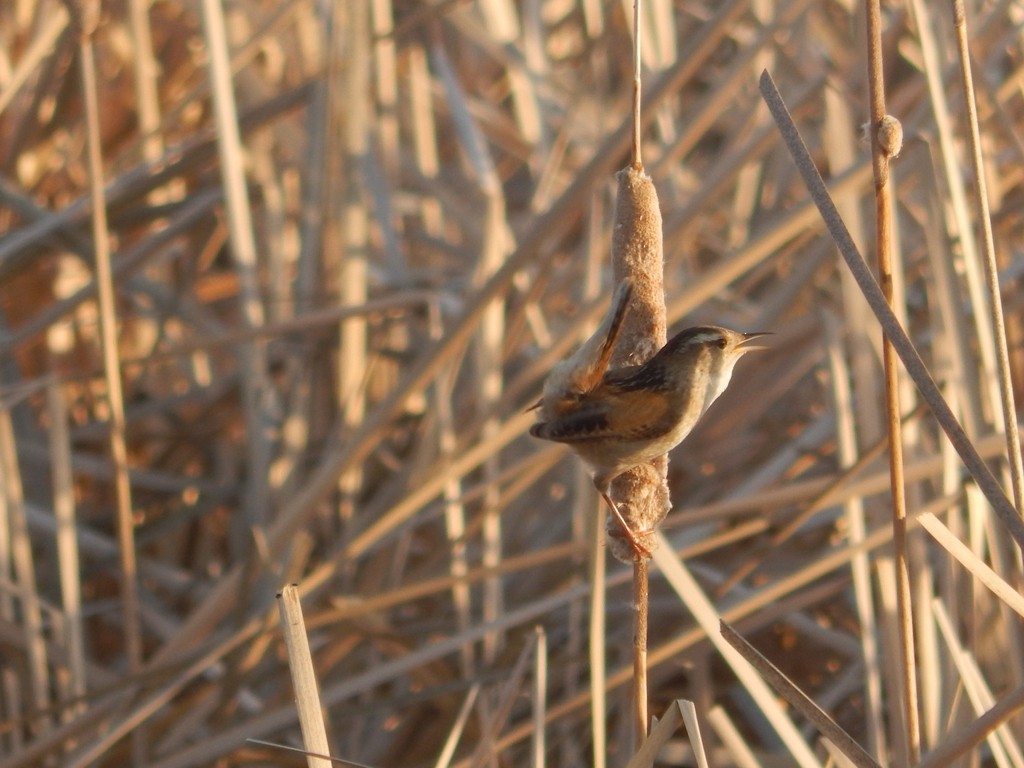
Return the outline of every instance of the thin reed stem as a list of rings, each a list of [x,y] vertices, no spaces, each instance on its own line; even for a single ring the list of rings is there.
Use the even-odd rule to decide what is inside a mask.
[[[648,674],[647,670],[649,606],[649,561],[644,558],[639,558],[633,562],[633,596],[634,618],[633,643],[633,678],[634,726],[635,745],[638,749],[647,737],[649,724],[648,703]]]
[[[886,418],[894,542],[898,632],[902,675],[899,681],[900,700],[903,705],[905,748],[910,762],[916,762],[920,755],[920,731],[914,635],[907,542],[907,522],[898,360],[891,342],[885,335],[882,347],[886,402]],[[893,306],[893,205],[889,166],[890,159],[899,153],[899,146],[883,146],[882,133],[886,124],[895,120],[886,113],[881,31],[881,12],[879,0],[869,0],[867,7],[868,78],[870,99],[869,129],[871,140],[876,210],[876,252],[880,285],[887,304]]]
[[[1024,465],[1022,461],[1020,437],[1009,359],[1006,326],[1003,311],[991,218],[988,200],[987,182],[974,86],[965,10],[963,0],[953,0],[952,5],[962,87],[963,87],[972,166],[975,178],[974,193],[977,216],[981,232],[989,310],[992,316],[998,380],[1014,504],[1019,514],[1024,514]]]
[[[107,403],[109,410],[109,447],[114,475],[113,480],[120,562],[122,621],[127,665],[130,673],[137,674],[142,667],[143,649],[139,599],[138,569],[125,432],[125,417],[110,241],[108,230],[100,132],[100,120],[95,57],[92,39],[99,21],[99,2],[85,3],[80,21],[82,25],[80,42],[81,72],[85,117],[96,285],[99,311],[101,347]]]
[[[632,642],[633,664],[633,752],[640,748],[647,738],[649,721],[648,702],[647,650],[649,618],[649,566],[645,558],[637,556],[632,560],[633,576],[633,629]],[[643,174],[641,142],[641,95],[642,91],[641,72],[641,46],[642,38],[640,20],[642,0],[634,0],[633,12],[633,92],[631,169],[639,175]],[[659,257],[647,265],[652,271],[657,270],[658,274],[641,276],[650,284],[661,286],[662,280],[662,261],[659,248]],[[657,233],[640,228],[634,229],[635,221],[626,221],[634,237],[656,237],[660,246],[663,235],[659,225]],[[653,325],[660,328],[664,337],[664,300],[660,299],[660,317]],[[619,248],[613,254],[613,259],[618,258],[621,264],[626,263],[623,250]],[[649,339],[659,346],[664,342],[664,338]],[[621,272],[621,266],[616,264],[615,274]],[[627,189],[624,184],[620,189],[620,195]],[[655,195],[653,205],[657,208],[657,199]],[[646,262],[631,262],[634,266]]]
[[[642,93],[641,68],[641,41],[640,16],[642,0],[634,0],[633,7],[633,27],[634,31],[633,48],[633,84],[632,117],[631,167],[637,170],[643,170],[641,132],[642,128],[641,117],[641,97]]]

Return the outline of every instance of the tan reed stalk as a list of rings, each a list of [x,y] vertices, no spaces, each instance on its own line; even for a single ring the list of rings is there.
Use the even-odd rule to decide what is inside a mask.
[[[465,493],[461,475],[447,478],[441,491],[444,507],[445,529],[448,541],[449,558],[448,571],[452,580],[451,600],[456,619],[456,626],[463,630],[472,624],[472,597],[470,588],[471,582],[466,578],[470,567],[466,543],[467,513],[464,501]],[[454,386],[451,375],[438,379],[433,388],[433,395],[437,412],[438,447],[440,455],[447,467],[457,460],[458,448],[456,418],[456,404],[452,402]],[[465,676],[472,676],[474,668],[474,656],[473,647],[467,644],[460,652],[460,664]],[[439,309],[435,307],[429,312],[430,338],[438,339],[443,336],[443,327]]]
[[[870,385],[866,361],[866,340],[869,311],[864,308],[852,310],[858,318],[860,344],[852,340],[851,362],[849,366],[839,344],[840,331],[838,322],[828,322],[829,356],[837,421],[837,451],[844,475],[862,462],[864,457],[874,453],[874,446],[863,452],[859,452],[856,439],[857,421],[865,423],[867,429],[872,429],[870,416],[858,418],[854,403],[854,387],[867,392]],[[864,685],[866,705],[867,750],[878,760],[887,754],[886,722],[880,645],[877,629],[876,599],[872,585],[871,564],[865,553],[853,558],[850,567],[854,605],[858,620],[864,666]],[[855,544],[864,540],[867,524],[864,499],[857,497],[848,499],[843,505],[849,541]],[[862,307],[862,301],[852,280],[844,279],[843,289],[847,296],[846,306]],[[880,439],[875,442],[879,452],[885,443]],[[815,501],[815,506],[823,501],[820,495]]]
[[[89,177],[89,193],[92,205],[92,229],[101,344],[107,405],[109,409],[109,447],[114,476],[113,485],[116,509],[120,564],[122,617],[127,667],[132,676],[142,669],[143,649],[139,599],[138,569],[125,431],[124,402],[118,342],[118,328],[111,257],[111,249],[106,212],[100,128],[100,110],[93,39],[99,20],[100,4],[94,0],[82,4],[77,21],[79,25],[81,69]],[[135,743],[136,750],[143,748],[141,744]]]
[[[398,88],[396,50],[396,41],[393,35],[395,24],[392,0],[371,0],[371,23],[375,69],[373,80],[376,98],[380,108],[376,124],[379,148],[383,158],[383,164],[390,182],[396,182],[401,160],[400,127],[398,117]]]
[[[343,146],[340,163],[334,164],[328,176],[328,211],[341,210],[337,221],[328,214],[328,253],[336,253],[330,271],[333,292],[343,306],[359,306],[367,301],[369,294],[371,216],[368,206],[367,182],[362,170],[368,167],[370,128],[373,119],[371,95],[372,79],[370,3],[360,0],[349,0],[334,9],[335,39],[340,43],[327,54],[335,59],[331,66],[338,68],[340,90],[330,95],[333,132],[340,133]],[[364,319],[339,326],[337,350],[335,401],[346,437],[357,430],[365,418],[369,359],[367,349],[368,326]],[[356,517],[355,500],[362,483],[362,471],[354,464],[339,475],[340,508],[337,513],[348,529]]]
[[[282,632],[287,650],[289,666],[295,694],[295,701],[305,750],[321,755],[327,755],[331,753],[319,697],[319,692],[302,610],[297,588],[292,584],[283,588],[277,599]],[[332,761],[307,755],[307,765],[311,768],[330,768]]]
[[[609,700],[607,693],[609,632],[608,621],[609,608],[608,563],[606,555],[604,530],[593,503],[593,484],[587,468],[578,464],[574,472],[575,499],[573,530],[582,532],[587,544],[587,578],[591,588],[587,601],[585,635],[589,660],[590,714],[592,760],[594,768],[606,768],[609,760],[608,747],[608,722]],[[588,212],[588,238],[584,269],[585,298],[591,300],[603,292],[603,275],[606,270],[606,252],[602,244],[606,215],[603,197],[596,191],[592,196],[594,203]],[[598,320],[588,324],[587,339],[593,333]],[[584,629],[580,620],[580,630]]]
[[[885,384],[887,425],[894,545],[899,646],[901,655],[899,693],[903,709],[905,748],[910,763],[920,758],[920,720],[909,565],[907,547],[907,522],[898,360],[888,336],[883,339],[883,367]],[[870,108],[868,129],[871,141],[876,211],[876,252],[880,283],[886,302],[893,306],[893,203],[889,164],[891,159],[898,155],[902,146],[902,129],[897,121],[886,112],[881,32],[881,12],[879,0],[868,0],[867,7],[868,80]]]
[[[542,130],[536,91],[525,68],[517,66],[507,69],[513,116],[522,136],[532,144],[538,141]],[[509,0],[482,0],[480,7],[486,28],[490,31],[492,38],[501,44],[509,45],[521,38],[520,23],[516,13],[516,4]]]
[[[836,423],[837,457],[845,473],[876,458],[887,445],[878,409],[856,408],[856,403],[877,398],[877,357],[871,343],[877,332],[873,319],[854,281],[847,271],[840,270],[843,314],[836,318],[826,315],[828,353]],[[887,754],[888,744],[885,723],[899,720],[899,705],[889,705],[894,698],[884,696],[881,656],[876,608],[877,600],[872,583],[872,568],[866,553],[851,562],[853,598],[864,660],[864,675],[866,748],[877,760]],[[840,87],[827,87],[824,94],[826,113],[824,131],[831,139],[823,144],[830,167],[835,172],[863,163],[863,147],[856,134],[855,106]],[[862,247],[868,232],[861,194],[836,196],[837,207],[856,242]],[[860,498],[850,498],[843,506],[848,539],[854,543],[863,539],[867,525],[865,502]],[[886,706],[896,713],[895,717],[886,716]],[[796,526],[787,524],[787,532],[796,533]],[[807,509],[819,506],[820,500]]]
[[[547,635],[542,626],[538,626],[535,630],[536,637],[533,688],[531,697],[532,707],[533,732],[531,739],[531,768],[543,768],[546,764],[545,756],[546,750],[545,725],[547,710],[547,699],[549,666]]]
[[[47,9],[44,18],[40,19],[41,27],[37,36],[33,38],[28,48],[0,87],[0,114],[4,113],[12,100],[33,74],[39,70],[45,57],[51,55],[58,40],[71,20],[67,8],[62,4]]]
[[[160,158],[164,150],[162,138],[160,133],[161,119],[158,85],[159,70],[154,54],[149,12],[151,4],[149,0],[130,0],[128,7],[129,26],[134,50],[134,77],[139,127],[139,131],[142,136],[142,154],[147,161],[154,162]],[[157,193],[154,197],[154,202],[161,202],[166,198],[166,194]]]
[[[612,367],[646,363],[666,342],[661,213],[653,181],[643,170],[641,143],[641,36],[639,22],[642,0],[634,0],[633,80],[631,165],[617,173],[618,185],[612,237],[612,259],[614,282],[616,286],[626,279],[633,280],[633,298],[611,361]],[[633,729],[634,751],[642,746],[647,737],[649,720],[648,708],[647,657],[649,601],[649,575],[647,559],[636,552],[633,544],[611,535],[608,548],[617,559],[633,564]],[[648,464],[628,471],[613,481],[610,496],[623,501],[620,505],[626,524],[645,541],[670,510],[667,476],[668,457],[662,456]]]
[[[64,710],[67,716],[81,714],[85,708],[84,696],[87,690],[87,674],[79,549],[76,533],[76,519],[67,403],[64,394],[54,382],[47,386],[47,410],[50,421],[48,438],[52,461],[52,482],[54,506],[55,537],[60,573],[62,620],[62,644],[67,653],[68,682],[66,695],[73,703]]]
[[[434,767],[435,768],[449,768],[456,749],[461,739],[474,708],[482,686],[476,682],[469,690],[465,697]]]
[[[222,0],[201,0],[201,19],[209,56],[208,60],[211,97],[215,123],[220,175],[225,197],[225,211],[229,234],[229,248],[238,279],[240,311],[246,325],[257,329],[265,323],[265,315],[259,287],[257,247],[247,186],[239,117],[234,92],[226,24]],[[246,430],[246,460],[249,465],[240,514],[233,517],[231,544],[239,554],[251,552],[251,530],[267,525],[269,506],[267,489],[270,461],[270,442],[267,438],[270,389],[266,371],[266,350],[262,343],[254,341],[241,347],[239,352],[243,374],[241,380]]]
[[[1014,504],[1020,514],[1024,514],[1024,466],[1022,462],[1020,436],[1017,420],[1017,413],[1010,368],[1007,338],[988,198],[987,183],[973,79],[964,0],[952,0],[954,24],[969,134],[972,166],[975,178],[974,194],[977,216],[981,230],[988,302],[993,327],[998,380]]]
[[[307,49],[313,52],[311,65],[324,67],[324,73],[313,85],[308,107],[309,117],[307,124],[307,148],[302,165],[304,182],[301,193],[302,215],[300,225],[300,248],[292,292],[299,307],[304,307],[314,294],[327,213],[327,182],[330,175],[330,163],[325,161],[332,143],[331,95],[338,86],[338,72],[331,65],[330,52],[337,43],[337,32],[334,18],[335,4],[326,0],[315,0],[311,14],[312,28],[303,35]]]
[[[488,306],[482,318],[474,349],[479,370],[477,400],[483,420],[481,438],[484,443],[496,438],[504,427],[495,414],[500,405],[503,384],[502,369],[502,350],[505,332],[505,300],[499,295]],[[481,285],[499,269],[507,254],[509,243],[506,205],[501,183],[491,158],[487,157],[482,181],[486,200],[486,209],[483,240],[476,280]],[[485,459],[481,467],[486,481],[483,501],[482,562],[485,567],[496,568],[500,563],[504,546],[496,480],[500,470],[500,454],[496,451]],[[485,581],[482,619],[487,623],[501,615],[505,601],[502,582],[497,577]],[[505,640],[499,634],[487,636],[483,645],[483,661],[489,665],[495,660]],[[486,146],[481,136],[480,145]]]
[[[959,538],[935,515],[930,513],[916,516],[918,522],[938,543],[982,584],[990,590],[1005,606],[1024,618],[1024,596],[981,558]]]
[[[703,740],[700,730],[696,707],[692,701],[686,700],[676,700],[675,705],[680,708],[682,717],[698,768],[710,768],[704,747]]]
[[[957,341],[974,336],[981,363],[962,388],[965,403],[974,413],[965,412],[964,420],[970,437],[977,438],[970,428],[975,425],[984,430],[984,400],[989,397],[993,408],[1001,407],[996,371],[994,331],[990,324],[991,312],[983,311],[986,304],[980,256],[972,224],[959,149],[959,140],[955,134],[945,79],[944,55],[934,29],[935,6],[915,0],[909,3],[916,24],[922,59],[922,64],[937,141],[939,172],[936,177],[946,190],[946,199],[942,201],[942,231],[955,240],[963,255],[957,266],[966,286],[969,324]]]
[[[249,738],[246,743],[264,746],[274,750],[305,756],[307,761],[314,760],[325,761],[331,765],[338,765],[347,766],[350,768],[373,768],[370,766],[365,766],[361,764],[333,757],[326,753],[320,753],[285,745],[271,741],[259,739]]]
[[[606,694],[608,690],[607,631],[608,566],[602,545],[604,538],[601,526],[596,524],[586,528],[590,533],[588,571],[588,580],[591,587],[588,603],[588,655],[590,663],[590,682],[592,693],[589,697],[591,729],[591,740],[594,768],[606,768],[608,757],[607,753],[608,739],[607,727],[608,699]],[[593,487],[588,476],[586,484]]]
[[[44,735],[52,731],[53,720],[46,714],[51,705],[50,689],[52,684],[45,638],[43,607],[35,572],[33,549],[26,517],[23,483],[18,461],[13,423],[10,410],[5,406],[0,406],[0,490],[3,494],[0,504],[0,568],[5,582],[12,578],[17,587],[17,601],[12,593],[16,591],[5,583],[0,594],[0,621],[11,628],[20,625],[19,640],[24,646],[27,683],[22,691],[9,676],[5,682],[4,698],[13,718],[26,717],[34,730]],[[20,733],[14,735],[20,742]]]
[[[636,558],[633,563],[633,587],[632,596],[634,620],[633,643],[633,658],[634,672],[632,697],[634,705],[634,741],[637,747],[641,746],[647,738],[649,724],[648,701],[648,674],[647,669],[648,657],[649,607],[649,571],[647,558]]]
[[[431,106],[431,88],[426,51],[421,43],[409,47],[407,51],[408,109],[412,115],[411,123],[413,149],[416,168],[427,184],[436,183],[441,165],[439,154],[436,115]],[[441,235],[444,221],[443,210],[438,198],[424,195],[419,203],[419,213],[424,231],[430,235],[437,237]]]

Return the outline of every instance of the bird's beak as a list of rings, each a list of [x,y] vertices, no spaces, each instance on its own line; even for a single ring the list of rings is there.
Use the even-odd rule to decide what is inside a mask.
[[[769,347],[762,345],[749,345],[749,342],[762,337],[770,335],[774,335],[770,332],[753,332],[743,334],[744,338],[739,344],[744,352],[763,350],[769,349]]]

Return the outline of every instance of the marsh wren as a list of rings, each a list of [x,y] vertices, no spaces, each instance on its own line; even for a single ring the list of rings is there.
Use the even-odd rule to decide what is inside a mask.
[[[729,384],[735,364],[745,353],[765,348],[747,343],[768,333],[743,333],[715,326],[697,326],[679,332],[645,364],[608,370],[607,366],[628,307],[632,286],[628,279],[620,285],[602,325],[574,356],[556,366],[545,383],[543,397],[536,407],[540,407],[540,420],[529,429],[534,437],[568,444],[592,469],[594,485],[612,511],[639,556],[650,557],[650,553],[639,542],[608,493],[613,480],[621,474],[668,452],[687,436],[705,412]]]

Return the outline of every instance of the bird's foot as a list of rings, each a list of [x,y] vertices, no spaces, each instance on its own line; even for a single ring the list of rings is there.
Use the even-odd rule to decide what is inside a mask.
[[[607,493],[601,493],[603,497],[619,524],[622,532],[622,537],[628,540],[632,547],[638,559],[652,559],[652,552],[640,540],[638,536],[631,528],[621,513],[617,506],[608,495]],[[653,533],[653,528],[639,532],[641,536],[645,536],[649,534]]]

